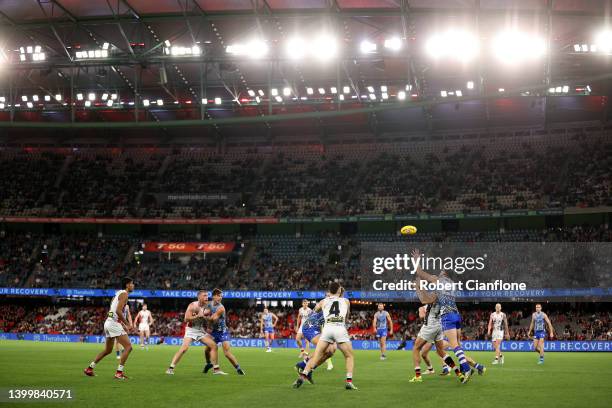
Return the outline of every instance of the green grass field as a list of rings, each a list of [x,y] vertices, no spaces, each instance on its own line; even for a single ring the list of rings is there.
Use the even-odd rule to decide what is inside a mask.
[[[298,350],[275,349],[273,353],[266,353],[261,349],[233,349],[246,373],[246,377],[237,376],[225,358],[221,358],[221,366],[231,375],[219,376],[201,374],[203,356],[201,347],[193,347],[184,357],[172,377],[163,373],[178,346],[156,346],[145,352],[135,348],[126,366],[126,374],[132,378],[123,382],[112,379],[117,362],[113,353],[99,364],[94,378],[84,376],[82,370],[102,347],[101,345],[73,343],[42,343],[22,341],[1,341],[0,346],[0,388],[70,388],[74,390],[75,402],[43,403],[45,407],[73,405],[98,408],[131,406],[162,407],[281,407],[298,406],[369,407],[394,406],[441,407],[461,403],[477,407],[610,407],[612,395],[612,353],[548,353],[544,366],[537,366],[535,353],[507,353],[505,366],[491,366],[492,353],[470,353],[474,358],[486,364],[489,369],[484,377],[477,376],[465,386],[452,377],[426,376],[423,383],[411,385],[412,367],[409,351],[390,351],[387,361],[380,361],[376,351],[357,351],[354,380],[360,391],[347,391],[343,389],[344,365],[341,355],[334,356],[335,369],[330,372],[319,369],[315,374],[316,385],[305,384],[300,390],[291,389],[291,385],[296,376],[293,366],[297,359]],[[40,403],[20,403],[16,406],[40,406]]]

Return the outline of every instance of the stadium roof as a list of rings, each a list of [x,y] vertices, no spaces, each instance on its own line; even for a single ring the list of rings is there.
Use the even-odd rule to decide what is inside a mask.
[[[108,133],[112,126],[153,129],[170,137],[190,130],[200,137],[243,137],[250,134],[273,136],[313,134],[323,138],[346,133],[366,133],[373,135],[419,131],[432,132],[461,128],[535,126],[572,121],[608,121],[609,65],[612,37],[605,32],[610,14],[610,1],[546,0],[207,0],[0,0],[0,127],[5,135],[22,134],[12,129],[39,126],[60,132],[81,126]],[[524,35],[502,44],[513,63],[500,60],[498,36],[502,31]],[[480,48],[476,51],[467,44],[471,40]]]

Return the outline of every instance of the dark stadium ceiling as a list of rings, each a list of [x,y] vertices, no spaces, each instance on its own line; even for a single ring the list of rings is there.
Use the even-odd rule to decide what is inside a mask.
[[[517,125],[540,126],[549,122],[608,120],[607,97],[610,93],[609,54],[597,41],[597,33],[606,30],[612,6],[610,1],[578,0],[160,0],[0,0],[0,130],[15,127],[36,126],[72,128],[76,126],[107,127],[113,121],[124,127],[140,126],[165,127],[204,125],[201,134],[239,134],[248,127],[274,135],[293,131],[326,135],[341,132],[389,133],[407,131]],[[499,31],[526,32],[528,42],[520,44],[536,51],[536,39],[541,39],[546,52],[515,65],[501,64],[490,49]],[[444,33],[449,58],[433,58],[425,52],[431,38]],[[457,61],[452,58],[471,52],[458,39],[463,29],[472,34],[481,48],[479,54]],[[304,41],[293,50],[313,51],[294,61],[286,52],[287,43],[298,36]],[[319,53],[329,52],[335,41],[337,55],[320,62]],[[290,113],[293,120],[285,123],[266,116]],[[235,48],[241,44],[247,56],[228,53],[228,46]],[[385,41],[395,41],[400,49],[385,48]],[[263,48],[268,52],[253,59],[250,54]],[[375,47],[376,51],[362,53],[362,47]],[[241,118],[244,123],[231,123],[232,118]]]

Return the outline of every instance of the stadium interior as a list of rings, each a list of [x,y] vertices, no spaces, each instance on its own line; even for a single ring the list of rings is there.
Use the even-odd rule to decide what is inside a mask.
[[[365,295],[363,247],[370,243],[393,244],[408,251],[422,243],[612,243],[612,71],[612,1],[606,0],[90,0],[0,1],[0,339],[45,335],[78,335],[80,343],[103,333],[110,297],[127,275],[145,295],[130,295],[129,308],[134,316],[146,302],[157,320],[150,331],[158,343],[185,335],[184,310],[200,290],[222,289],[232,294],[225,299],[229,335],[234,339],[260,339],[260,316],[265,306],[278,316],[276,347],[288,347],[297,334],[297,314],[304,297],[314,306],[331,282],[338,282],[351,297],[348,331],[353,340],[377,340],[372,324],[378,297]],[[512,341],[532,340],[528,329],[535,303],[542,303],[554,327],[556,341],[612,342],[612,270],[581,270],[574,282],[582,279],[583,287],[562,287],[570,296],[545,296],[549,276],[538,276],[542,293],[501,295]],[[483,299],[459,298],[466,341],[490,341],[486,323],[497,302],[492,294]],[[389,340],[416,340],[421,324],[416,301],[385,301],[395,329]],[[408,224],[419,230],[413,235],[399,233]]]

